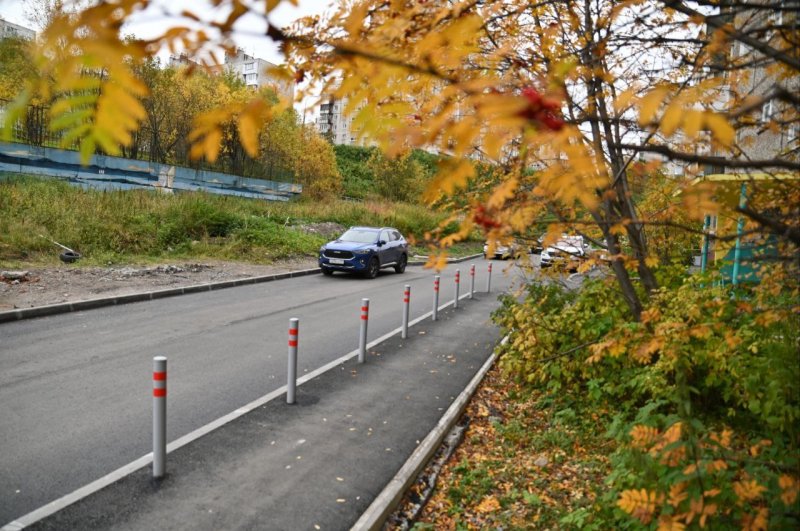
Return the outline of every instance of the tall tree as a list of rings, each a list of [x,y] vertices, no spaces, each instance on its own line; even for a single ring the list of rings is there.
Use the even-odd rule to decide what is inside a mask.
[[[150,41],[126,41],[119,36],[120,24],[150,3],[144,0],[118,0],[90,6],[73,15],[58,14],[44,31],[37,61],[44,73],[61,81],[53,118],[81,142],[85,157],[98,145],[110,153],[129,142],[145,112],[139,100],[148,92],[128,65],[155,54],[160,46],[180,46],[205,69],[220,68],[212,46],[234,49],[236,22],[248,13],[263,17],[266,35],[279,42],[291,63],[285,75],[321,80],[328,95],[349,101],[347,111],[356,114],[354,125],[393,155],[415,147],[434,148],[448,155],[425,195],[430,202],[461,189],[476,173],[476,156],[504,168],[504,176],[491,193],[473,203],[461,234],[479,225],[492,239],[522,233],[540,219],[551,219],[551,239],[567,228],[597,227],[632,315],[638,318],[650,293],[658,287],[647,237],[647,225],[664,221],[641,218],[631,191],[630,164],[643,157],[661,156],[696,172],[708,166],[754,172],[797,172],[798,79],[799,74],[797,16],[787,3],[758,2],[726,3],[720,8],[715,1],[599,0],[496,0],[441,2],[377,0],[346,2],[328,17],[303,20],[288,32],[269,24],[269,15],[282,1],[251,6],[232,0],[233,10],[220,20],[208,20],[190,11],[184,16],[216,28],[218,41],[198,25],[174,26]],[[259,126],[270,119],[274,111],[257,97],[230,100],[199,115],[189,135],[192,155],[214,161],[220,156],[224,139],[238,137],[249,156],[257,155]],[[738,209],[754,228],[796,246],[800,240],[797,218],[785,196],[769,204]],[[752,138],[777,132],[784,148],[761,157],[746,148]],[[686,207],[710,204],[696,195],[704,188],[685,188]],[[40,81],[25,91],[21,101],[50,89]],[[57,46],[70,52],[62,60],[52,61]],[[99,79],[86,74],[99,68],[107,74]],[[705,213],[697,207],[688,212],[694,220]]]
[[[300,143],[302,151],[295,159],[294,171],[297,179],[303,186],[303,193],[315,199],[335,197],[340,194],[342,186],[342,178],[336,165],[336,158],[332,146],[314,130],[307,126],[302,129]]]
[[[27,80],[27,76],[30,75],[33,65],[28,50],[28,42],[17,38],[5,38],[0,40],[0,99],[5,100],[14,100],[24,88]]]

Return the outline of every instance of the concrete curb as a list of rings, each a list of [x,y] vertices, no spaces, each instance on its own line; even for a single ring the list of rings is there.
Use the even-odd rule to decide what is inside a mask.
[[[437,425],[422,442],[397,473],[381,492],[353,526],[351,530],[360,531],[364,530],[375,531],[383,528],[385,521],[398,505],[409,488],[439,448],[443,440],[460,418],[478,387],[496,359],[496,355],[493,353],[466,387],[451,405],[439,421]],[[500,344],[505,343],[509,338],[505,337]]]
[[[174,296],[252,284],[320,273],[319,269],[315,268],[268,275],[181,287],[112,297],[62,303],[0,312],[0,323],[4,322],[85,310],[101,307],[143,301],[152,300]]]
[[[314,268],[261,276],[210,283],[139,293],[55,304],[0,312],[0,323],[86,310],[102,307],[157,299],[187,294],[214,290],[304,276],[321,273],[318,268]],[[478,254],[448,261],[448,263],[457,263],[476,258],[483,255]],[[408,265],[421,266],[427,262],[422,261],[408,262]]]
[[[477,254],[471,255],[465,257],[454,259],[448,259],[446,263],[451,264],[459,263],[477,258],[483,258],[482,252]],[[422,261],[418,260],[416,261],[412,261],[408,262],[407,266],[418,266],[425,265],[428,261]]]

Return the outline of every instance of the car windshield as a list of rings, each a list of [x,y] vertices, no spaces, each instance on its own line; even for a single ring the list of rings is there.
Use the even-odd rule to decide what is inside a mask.
[[[378,234],[377,231],[357,229],[350,229],[343,234],[339,239],[339,240],[343,241],[361,243],[373,243],[377,241]]]

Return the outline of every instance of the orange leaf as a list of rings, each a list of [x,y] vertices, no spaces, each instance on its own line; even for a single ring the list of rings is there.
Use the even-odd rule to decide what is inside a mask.
[[[475,508],[476,512],[483,514],[494,512],[500,509],[500,505],[497,499],[493,496],[488,496]]]
[[[787,506],[792,505],[798,497],[798,492],[800,485],[797,479],[787,475],[782,475],[779,479],[779,485],[782,491],[781,498],[782,502]]]

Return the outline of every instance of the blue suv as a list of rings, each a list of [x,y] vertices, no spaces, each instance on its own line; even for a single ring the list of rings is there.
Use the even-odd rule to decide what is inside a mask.
[[[395,229],[387,227],[378,228],[370,227],[350,227],[343,235],[321,247],[319,254],[319,265],[323,274],[332,275],[334,271],[357,272],[362,274],[368,278],[375,278],[381,268],[393,267],[397,273],[404,273],[408,260],[408,245],[404,237]]]

